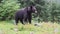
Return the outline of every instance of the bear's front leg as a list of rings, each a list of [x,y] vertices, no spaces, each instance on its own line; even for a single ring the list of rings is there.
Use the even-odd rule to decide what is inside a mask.
[[[29,16],[28,19],[28,20],[31,25],[31,22],[32,16]]]

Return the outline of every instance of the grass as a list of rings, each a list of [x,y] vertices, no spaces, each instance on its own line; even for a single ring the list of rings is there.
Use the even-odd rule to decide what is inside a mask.
[[[39,26],[34,26],[34,24],[30,24],[22,25],[20,22],[17,27],[18,31],[15,31],[16,24],[15,26],[12,21],[0,21],[0,34],[60,34],[60,24],[56,23],[53,23],[49,22],[47,23],[43,22],[38,24],[42,24],[38,27]]]

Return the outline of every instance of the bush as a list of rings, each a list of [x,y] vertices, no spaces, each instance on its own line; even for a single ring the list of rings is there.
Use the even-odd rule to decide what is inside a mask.
[[[19,7],[20,9],[19,5],[20,6],[17,0],[2,0],[2,2],[0,4],[0,20],[4,20],[8,19],[6,20],[13,18],[14,14]]]

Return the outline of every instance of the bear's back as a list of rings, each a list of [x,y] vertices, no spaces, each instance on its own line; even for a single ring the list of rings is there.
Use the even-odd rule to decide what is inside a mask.
[[[23,17],[26,13],[27,15],[27,9],[25,8],[23,8],[17,11],[15,16],[19,17],[17,18]]]

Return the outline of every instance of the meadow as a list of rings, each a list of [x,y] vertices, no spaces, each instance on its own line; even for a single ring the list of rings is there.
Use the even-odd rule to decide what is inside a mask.
[[[40,26],[34,26],[33,22],[32,24],[21,25],[23,24],[19,23],[17,26],[17,29],[19,30],[15,31],[16,25],[13,25],[15,24],[11,21],[0,21],[0,34],[60,34],[60,24],[56,23],[52,23],[52,22],[45,23],[45,22],[40,23],[39,22]]]

